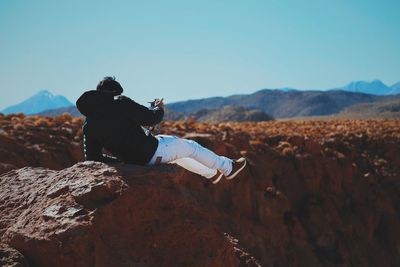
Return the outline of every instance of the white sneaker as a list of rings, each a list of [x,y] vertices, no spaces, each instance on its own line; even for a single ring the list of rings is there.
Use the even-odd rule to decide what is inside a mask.
[[[246,158],[242,157],[236,160],[233,160],[232,165],[232,170],[228,176],[225,178],[228,180],[230,180],[234,178],[243,170],[247,163]]]

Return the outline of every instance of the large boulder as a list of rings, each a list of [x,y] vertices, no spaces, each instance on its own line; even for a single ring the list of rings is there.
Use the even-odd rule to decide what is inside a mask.
[[[33,266],[240,266],[257,266],[256,261],[217,223],[222,220],[215,207],[210,204],[208,199],[195,193],[196,189],[185,186],[189,179],[200,179],[172,165],[153,167],[145,167],[118,164],[113,166],[92,162],[83,162],[61,171],[28,167],[6,173],[0,179],[0,202],[1,220],[0,229],[1,241],[22,253]]]

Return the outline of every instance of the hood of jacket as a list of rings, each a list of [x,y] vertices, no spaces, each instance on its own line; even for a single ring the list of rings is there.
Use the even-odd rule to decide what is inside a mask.
[[[83,115],[87,117],[89,115],[101,110],[101,108],[103,108],[105,104],[112,102],[114,100],[114,96],[115,94],[108,92],[92,90],[86,92],[82,94],[76,102],[76,105],[78,109]]]

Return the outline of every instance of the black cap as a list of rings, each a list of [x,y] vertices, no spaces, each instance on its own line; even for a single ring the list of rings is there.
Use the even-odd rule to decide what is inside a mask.
[[[115,77],[107,76],[108,77],[104,77],[104,79],[99,82],[96,88],[96,90],[101,91],[113,93],[113,95],[118,95],[122,94],[123,90],[122,85],[121,87],[120,83],[115,80]]]

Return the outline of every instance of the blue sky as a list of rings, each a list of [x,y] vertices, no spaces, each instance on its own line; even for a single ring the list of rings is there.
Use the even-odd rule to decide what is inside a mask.
[[[400,1],[394,0],[300,0],[194,1],[107,1],[1,0],[0,5],[0,68],[1,88],[0,109],[20,101],[43,89],[64,95],[73,102],[85,90],[94,88],[99,80],[106,75],[115,75],[125,89],[125,94],[142,103],[155,97],[164,97],[166,102],[213,96],[224,96],[241,93],[250,93],[263,88],[292,87],[302,89],[326,89],[343,85],[352,80],[367,80],[380,79],[389,86],[400,80]]]

